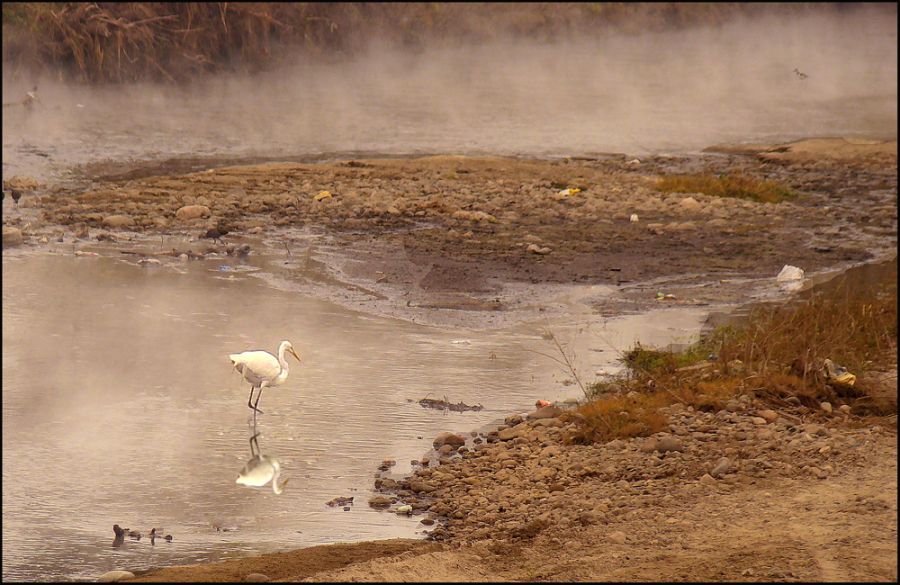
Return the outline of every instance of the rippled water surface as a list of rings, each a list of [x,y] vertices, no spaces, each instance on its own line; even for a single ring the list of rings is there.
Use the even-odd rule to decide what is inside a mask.
[[[648,343],[684,341],[699,330],[703,314],[695,309],[629,317],[591,325],[582,315],[568,322],[540,323],[491,332],[440,329],[356,313],[292,292],[274,289],[261,278],[223,276],[214,261],[144,268],[126,260],[3,251],[3,578],[38,580],[92,578],[107,570],[210,560],[331,542],[420,535],[418,520],[375,511],[366,506],[377,466],[385,459],[397,459],[396,473],[406,473],[430,448],[431,439],[440,431],[469,432],[515,411],[529,410],[537,398],[554,400],[581,395],[555,363],[534,351],[553,354],[553,346],[540,335],[549,325],[571,349],[586,380],[599,368],[615,369],[616,352],[639,338]],[[230,367],[227,354],[254,348],[273,350],[283,338],[291,339],[303,358],[283,386],[264,391],[258,425],[260,452],[278,459],[289,482],[283,494],[237,485],[234,480],[251,455],[247,387]],[[155,525],[174,535],[173,542],[128,541],[114,549],[112,523],[147,532]],[[414,401],[427,396],[485,406],[481,412],[447,413],[421,407]],[[324,505],[335,496],[356,496],[351,512]],[[236,530],[216,533],[215,524]]]

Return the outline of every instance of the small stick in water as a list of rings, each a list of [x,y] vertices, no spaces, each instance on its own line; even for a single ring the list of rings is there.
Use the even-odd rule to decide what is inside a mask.
[[[292,254],[290,250],[286,241],[284,242],[283,242],[286,249],[287,253],[289,257],[292,257]]]

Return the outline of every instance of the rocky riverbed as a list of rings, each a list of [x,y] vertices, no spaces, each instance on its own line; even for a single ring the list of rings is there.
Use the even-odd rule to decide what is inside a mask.
[[[896,420],[877,421],[858,418],[843,408],[775,410],[744,394],[719,412],[701,412],[678,405],[664,409],[670,424],[666,432],[649,437],[587,445],[572,443],[571,411],[551,406],[523,415],[511,415],[501,427],[466,437],[445,432],[434,439],[436,449],[410,477],[390,479],[390,462],[382,465],[375,483],[381,492],[368,503],[389,513],[419,515],[430,533],[427,541],[390,541],[321,547],[196,567],[173,567],[149,573],[135,580],[244,580],[254,570],[273,580],[353,581],[596,580],[676,581],[681,580],[740,581],[891,581],[897,579]]]

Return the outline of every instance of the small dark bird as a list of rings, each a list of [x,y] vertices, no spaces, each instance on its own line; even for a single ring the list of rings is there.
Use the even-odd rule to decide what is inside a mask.
[[[168,534],[163,537],[161,533],[163,531],[160,529],[152,528],[150,534],[151,540],[151,544],[155,544],[155,540],[157,537],[164,538],[168,542],[172,542],[173,538],[171,534]]]
[[[112,545],[115,549],[120,546],[124,543],[124,537],[126,533],[126,529],[122,529],[118,524],[114,524],[113,528],[115,535]]]
[[[15,204],[17,205],[22,195],[22,191],[14,188],[10,188],[9,191],[12,197]],[[4,201],[6,196],[7,190],[3,190],[2,198]]]
[[[219,241],[221,244],[221,238],[228,234],[231,231],[229,226],[224,222],[219,221],[215,227],[207,230],[200,238],[213,239]]]
[[[200,238],[213,239],[221,242],[221,238],[229,233],[230,230],[220,226],[218,227],[207,230],[205,234],[201,235]]]
[[[796,67],[793,71],[798,77],[799,79],[803,80],[809,77],[808,76],[808,75],[799,71]]]

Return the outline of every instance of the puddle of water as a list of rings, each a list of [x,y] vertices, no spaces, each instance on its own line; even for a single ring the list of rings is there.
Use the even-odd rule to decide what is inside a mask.
[[[615,370],[616,354],[636,340],[656,345],[685,339],[698,331],[705,315],[697,309],[633,316],[597,324],[584,315],[489,332],[431,327],[358,313],[296,293],[279,290],[256,278],[221,279],[214,261],[145,268],[119,259],[3,251],[3,578],[19,580],[88,579],[115,568],[214,561],[243,555],[333,542],[417,536],[418,520],[374,511],[367,506],[376,465],[388,458],[397,460],[396,473],[407,473],[439,431],[469,432],[513,412],[531,410],[536,399],[558,400],[582,394],[552,359],[554,347],[539,335],[549,326],[575,357],[580,375],[589,382],[597,369]],[[270,484],[251,489],[234,482],[252,455],[248,387],[230,367],[227,354],[257,348],[273,351],[281,339],[290,339],[303,358],[282,386],[263,391],[257,438],[260,454],[278,459],[289,482],[281,495],[274,494]],[[480,412],[450,413],[423,408],[414,401],[427,396],[485,406]],[[113,548],[113,523],[143,531],[145,538]],[[324,504],[336,496],[356,496],[350,512]],[[149,544],[149,528],[162,526],[175,540]],[[214,525],[237,529],[216,533]]]

